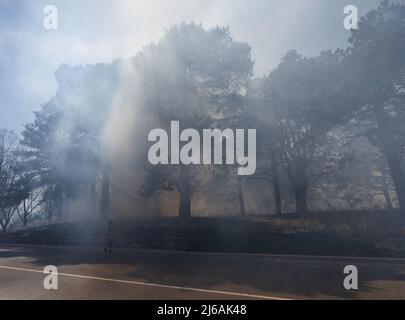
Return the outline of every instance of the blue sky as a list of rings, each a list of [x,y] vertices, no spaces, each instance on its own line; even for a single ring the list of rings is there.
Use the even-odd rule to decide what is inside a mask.
[[[288,49],[296,49],[304,55],[315,55],[324,49],[334,49],[347,46],[348,31],[343,28],[343,7],[351,3],[359,7],[360,16],[376,7],[380,1],[375,0],[179,0],[42,0],[0,0],[0,128],[8,128],[20,132],[25,124],[33,119],[32,111],[36,110],[54,94],[56,86],[53,74],[60,63],[75,64],[109,62],[117,58],[134,56],[144,45],[159,39],[165,29],[172,24],[192,21],[203,24],[207,28],[214,25],[229,26],[235,39],[249,43],[252,48],[252,54],[255,61],[255,75],[260,76],[271,71]],[[50,31],[43,28],[43,8],[50,3],[58,8],[59,18],[59,29]]]

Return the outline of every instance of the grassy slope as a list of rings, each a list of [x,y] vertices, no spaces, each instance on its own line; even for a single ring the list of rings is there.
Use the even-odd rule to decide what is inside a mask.
[[[140,246],[148,248],[178,249],[185,250],[227,252],[240,252],[286,254],[334,255],[380,257],[405,257],[405,221],[398,212],[373,211],[367,212],[314,213],[306,216],[284,215],[282,217],[256,216],[244,218],[235,217],[231,218],[193,218],[189,220],[182,220],[175,218],[163,218],[151,220],[130,220],[117,222],[117,231],[116,244],[120,247]],[[90,222],[58,224],[18,231],[7,236],[0,236],[0,241],[42,244],[77,245],[103,245],[105,226]]]

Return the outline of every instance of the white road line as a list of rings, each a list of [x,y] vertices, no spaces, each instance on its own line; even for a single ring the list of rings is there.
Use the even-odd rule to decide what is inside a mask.
[[[158,284],[143,282],[124,280],[107,278],[90,276],[69,274],[67,273],[56,273],[59,275],[69,277],[106,281],[120,283],[139,285],[145,286],[165,288],[169,289],[182,290],[197,292],[201,292],[215,294],[219,294],[242,297],[258,299],[275,300],[293,300],[291,299],[269,296],[258,295],[252,294],[242,293],[227,291],[204,289],[187,287]],[[6,269],[13,270],[30,272],[39,273],[45,273],[41,270],[4,266],[0,266],[1,269]]]

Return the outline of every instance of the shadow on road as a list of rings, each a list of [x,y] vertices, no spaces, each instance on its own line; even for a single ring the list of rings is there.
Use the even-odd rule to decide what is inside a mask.
[[[220,290],[229,290],[254,294],[316,298],[329,297],[354,299],[358,297],[358,293],[374,292],[381,297],[383,289],[375,286],[376,281],[393,282],[402,282],[405,290],[405,262],[401,261],[380,260],[376,261],[353,259],[353,261],[342,259],[307,257],[284,257],[257,255],[238,255],[151,251],[138,250],[128,251],[120,251],[105,255],[102,250],[92,249],[52,247],[3,247],[0,251],[0,260],[2,265],[12,265],[16,262],[38,266],[53,265],[64,267],[84,265],[88,268],[93,265],[99,267],[93,272],[102,272],[103,277],[107,275],[112,278],[180,286]],[[348,291],[343,288],[343,268],[349,264],[355,264],[359,270],[359,282],[360,292]],[[100,276],[100,274],[89,274],[90,268],[83,271],[83,275]]]

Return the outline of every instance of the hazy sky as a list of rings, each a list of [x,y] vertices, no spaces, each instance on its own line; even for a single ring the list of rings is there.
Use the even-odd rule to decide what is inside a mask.
[[[108,62],[120,57],[129,57],[134,55],[146,44],[158,40],[165,28],[177,23],[195,21],[207,28],[214,25],[229,26],[233,37],[239,41],[247,42],[251,45],[253,58],[255,62],[255,74],[259,76],[267,73],[276,66],[279,60],[288,49],[296,49],[304,55],[314,55],[325,49],[333,49],[347,46],[348,31],[343,28],[343,9],[345,5],[352,4],[358,6],[361,16],[378,5],[378,0],[142,0],[0,0],[0,128],[8,128],[20,132],[23,124],[33,119],[32,111],[37,109],[52,96],[56,88],[53,73],[60,63],[74,64]],[[59,18],[59,30],[45,30],[43,26],[43,8],[50,3],[58,8]]]

